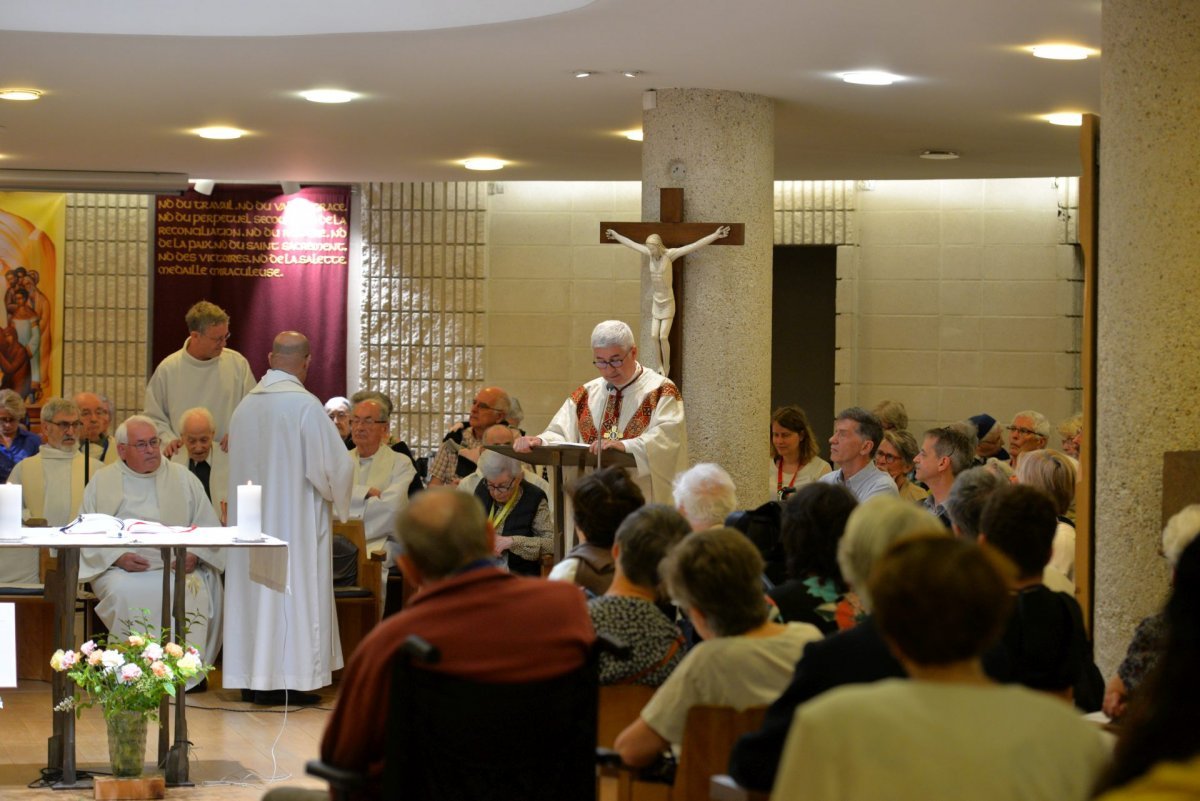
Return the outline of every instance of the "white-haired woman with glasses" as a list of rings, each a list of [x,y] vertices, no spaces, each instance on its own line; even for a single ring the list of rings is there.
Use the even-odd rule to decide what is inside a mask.
[[[553,524],[546,495],[540,488],[523,481],[524,472],[518,460],[486,449],[480,456],[479,467],[482,477],[473,494],[481,502],[495,533],[495,555],[503,558],[511,572],[531,576],[541,576],[541,556],[553,553]]]
[[[15,465],[22,460],[37,453],[41,444],[40,438],[25,428],[23,424],[26,413],[25,403],[19,394],[10,389],[0,390],[0,483],[6,482]]]

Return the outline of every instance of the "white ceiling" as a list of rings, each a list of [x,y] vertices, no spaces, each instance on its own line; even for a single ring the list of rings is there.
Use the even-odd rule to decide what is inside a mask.
[[[478,179],[482,174],[508,180],[640,179],[640,146],[614,134],[640,125],[642,91],[657,87],[693,87],[753,92],[777,99],[776,172],[777,179],[1002,177],[1079,174],[1078,129],[1050,126],[1036,115],[1063,110],[1099,112],[1100,61],[1056,62],[1032,58],[1023,48],[1039,42],[1062,41],[1100,48],[1100,0],[625,0],[442,0],[440,4],[374,0],[166,3],[161,0],[60,0],[38,3],[0,0],[0,87],[31,86],[47,92],[37,103],[0,103],[0,168],[171,171],[220,180],[370,181]],[[891,87],[848,86],[832,76],[840,71],[884,68],[908,79]],[[299,99],[295,92],[316,87],[349,89],[365,95],[349,105],[323,106]],[[454,162],[471,155],[493,155],[515,162],[501,173],[468,173]],[[203,141],[187,131],[217,123],[247,129],[252,135],[237,141]],[[925,149],[956,149],[961,160],[936,162],[916,158]],[[570,74],[579,67],[604,73],[581,81]],[[627,68],[644,72],[633,80],[618,74]]]

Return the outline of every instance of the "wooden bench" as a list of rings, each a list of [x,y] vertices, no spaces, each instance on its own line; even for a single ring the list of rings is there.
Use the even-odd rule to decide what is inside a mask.
[[[356,585],[349,587],[335,587],[334,591],[340,641],[344,660],[348,660],[351,654],[382,617],[382,567],[385,557],[382,552],[368,553],[363,522],[359,520],[351,520],[344,523],[333,521],[333,535],[344,537],[357,547],[357,574]]]

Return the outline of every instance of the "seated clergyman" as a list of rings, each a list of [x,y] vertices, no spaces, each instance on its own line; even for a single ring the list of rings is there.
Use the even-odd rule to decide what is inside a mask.
[[[85,482],[85,463],[83,454],[77,450],[81,425],[79,409],[73,402],[60,398],[50,398],[43,406],[41,412],[42,427],[46,440],[38,453],[17,463],[8,479],[8,483],[22,485],[22,520],[44,519],[49,526],[62,526],[70,522],[77,514],[82,501]],[[38,548],[7,550],[0,561],[0,581],[7,583],[38,583]],[[92,475],[103,466],[93,457],[88,466]]]
[[[84,493],[81,513],[99,512],[121,518],[158,522],[168,525],[215,527],[220,524],[200,481],[183,466],[162,459],[161,442],[152,419],[136,414],[120,425],[115,435],[120,462],[97,471]],[[144,609],[149,610],[151,623],[157,625],[162,616],[163,565],[159,548],[133,548],[125,552],[117,548],[81,549],[80,581],[89,581],[100,600],[96,611],[111,632],[122,633],[122,622],[138,618]],[[224,553],[219,550],[199,548],[189,550],[185,567],[187,573],[186,612],[195,616],[187,640],[198,647],[205,661],[214,661],[220,648],[222,595],[219,573],[224,567]]]
[[[227,516],[228,474],[228,455],[216,446],[215,423],[211,414],[205,407],[195,407],[184,412],[181,419],[181,448],[171,457],[171,461],[184,466],[199,479],[223,526]]]

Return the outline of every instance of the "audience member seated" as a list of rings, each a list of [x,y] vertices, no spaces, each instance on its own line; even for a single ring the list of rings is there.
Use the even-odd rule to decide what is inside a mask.
[[[518,432],[518,435],[524,435],[524,431],[521,426],[525,416],[522,405],[517,397],[509,396],[509,409],[505,419],[503,422]]]
[[[509,570],[515,573],[532,576],[541,576],[540,560],[543,554],[553,554],[553,525],[546,494],[538,488],[524,481],[525,472],[518,460],[485,449],[479,458],[479,465],[484,479],[474,492],[495,531],[495,554],[504,558]]]
[[[38,453],[42,440],[24,426],[26,411],[25,404],[20,395],[10,389],[2,389],[0,393],[0,483],[6,482],[15,465],[22,460]]]
[[[1066,455],[1054,450],[1039,449],[1022,453],[1016,471],[1017,481],[1040,490],[1053,501],[1057,516],[1057,524],[1050,561],[1046,572],[1055,574],[1052,579],[1048,574],[1047,583],[1063,592],[1074,593],[1075,527],[1067,515],[1074,501],[1077,470]]]
[[[43,519],[47,525],[58,527],[70,523],[78,513],[85,485],[85,471],[84,456],[77,449],[81,426],[78,407],[71,401],[56,397],[47,400],[41,408],[42,427],[47,440],[38,453],[17,463],[8,478],[7,483],[22,486],[22,520]],[[39,548],[15,548],[5,550],[0,559],[0,584],[39,584]],[[103,466],[93,458],[89,466],[92,475]]]
[[[410,487],[408,493],[410,497],[417,492],[426,488],[419,472],[416,458],[405,441],[400,439],[389,436],[384,442],[389,444],[391,450],[404,456],[412,463],[416,474]],[[350,398],[351,408],[365,400],[376,400],[384,410],[386,418],[390,421],[393,415],[394,407],[391,398],[384,393],[374,390],[361,390],[354,393]]]
[[[976,464],[981,465],[989,459],[993,458],[1006,462],[1010,460],[1010,456],[1003,446],[1003,437],[1004,429],[995,418],[988,414],[983,413],[969,417],[967,421],[975,425],[977,441],[976,452]]]
[[[725,520],[737,507],[736,489],[733,480],[725,470],[715,463],[699,463],[676,476],[673,482],[672,493],[678,510],[688,521],[694,532],[723,525]]]
[[[827,635],[854,626],[860,615],[856,597],[849,593],[837,561],[838,546],[844,532],[847,520],[857,503],[852,494],[842,486],[817,483],[805,486],[789,498],[783,509],[781,533],[790,579],[768,591],[768,595],[776,604],[784,621],[811,623]]]
[[[415,467],[410,459],[383,446],[389,435],[389,423],[386,406],[375,397],[357,402],[350,417],[351,434],[356,447],[349,452],[354,465],[354,482],[351,497],[350,518],[363,520],[367,549],[371,553],[384,549],[394,537],[396,514],[409,503],[408,491],[416,474]],[[384,564],[385,569],[394,563],[394,548],[388,547],[388,558]]]
[[[631,654],[627,660],[618,660],[607,654],[600,654],[600,684],[635,684],[656,687],[663,683],[684,656],[684,637],[680,630],[658,605],[662,598],[659,565],[672,547],[691,531],[689,524],[676,510],[666,505],[654,504],[637,509],[627,516],[616,531],[613,553],[616,565],[612,582],[605,594],[587,602],[595,632],[608,635],[630,646]]]
[[[429,487],[455,483],[474,472],[479,461],[483,433],[491,426],[504,421],[509,411],[509,396],[503,389],[496,387],[487,387],[480,390],[473,401],[468,418],[447,433],[429,468]]]
[[[738,531],[722,527],[693,533],[684,538],[663,561],[662,571],[671,596],[687,611],[687,615],[704,640],[692,649],[643,709],[639,717],[617,737],[614,747],[625,764],[636,768],[650,764],[671,745],[680,746],[688,712],[693,705],[720,705],[743,709],[773,702],[787,685],[805,644],[820,639],[820,631],[807,623],[778,624],[768,621],[767,605],[759,585],[763,564],[756,547]]]
[[[875,452],[883,438],[883,429],[878,419],[872,414],[858,407],[851,407],[842,411],[837,417],[833,434],[830,439],[830,456],[836,470],[822,477],[820,481],[827,483],[837,483],[846,487],[860,503],[873,496],[883,494],[894,495],[898,493],[896,484],[888,474],[879,470],[874,463]]]
[[[969,469],[959,474],[955,479],[948,497],[944,505],[951,522],[951,528],[955,536],[973,542],[977,540],[979,532],[979,522],[985,505],[993,492],[1010,483],[985,467],[980,466]]]
[[[498,423],[487,428],[483,436],[483,445],[512,445],[519,432],[505,423]],[[541,489],[547,496],[551,513],[554,513],[554,500],[549,482],[540,476],[529,464],[522,462],[522,468],[525,473],[523,480]],[[482,473],[477,467],[476,471],[460,480],[456,486],[459,490],[473,495],[482,479]]]
[[[1112,764],[1101,781],[1101,801],[1180,801],[1200,797],[1200,727],[1195,724],[1200,715],[1200,694],[1197,690],[1197,677],[1200,673],[1200,545],[1193,540],[1178,556],[1171,595],[1162,614],[1165,646],[1156,669],[1131,704],[1127,719],[1120,730]]]
[[[963,799],[1008,799],[1026,801],[1084,801],[1107,758],[1100,730],[1080,718],[1067,704],[1021,687],[996,685],[984,674],[980,655],[1000,637],[1012,603],[1003,571],[1011,568],[972,544],[946,537],[916,537],[897,543],[874,570],[868,584],[879,628],[911,679],[881,681],[870,686],[840,688],[797,709],[771,797],[822,801],[826,799],[952,801]]]
[[[1103,682],[1095,665],[1079,605],[1071,595],[1053,590],[1043,583],[1043,572],[1049,559],[1056,521],[1053,502],[1041,491],[1026,485],[1009,485],[993,492],[982,513],[978,541],[1006,556],[1017,568],[1010,587],[1015,601],[1003,638],[983,659],[990,677],[1002,682],[1023,684],[1027,687],[1061,696],[1086,712],[1100,710],[1103,693]]]
[[[1080,457],[1081,440],[1083,431],[1083,418],[1082,413],[1076,413],[1059,424],[1057,429],[1062,441],[1062,450],[1064,454],[1077,462]]]
[[[121,462],[104,467],[95,474],[84,492],[81,513],[103,513],[120,518],[162,523],[168,525],[214,527],[220,524],[199,480],[184,467],[161,458],[161,442],[153,419],[135,414],[118,427],[115,438]],[[152,625],[161,620],[163,584],[161,549],[143,546],[123,552],[117,548],[81,549],[79,581],[90,581],[99,601],[95,611],[110,631],[120,635],[122,623],[135,620],[147,609]],[[221,636],[222,585],[219,573],[224,569],[225,557],[223,550],[195,548],[188,550],[185,568],[189,575],[185,596],[186,612],[193,617],[187,640],[198,648],[206,662],[213,662],[220,650]],[[199,677],[188,684],[199,684]]]
[[[924,483],[931,493],[922,502],[926,509],[937,516],[949,530],[951,523],[944,506],[956,476],[972,466],[974,449],[966,435],[954,428],[948,426],[928,430],[924,434],[921,449],[914,459],[916,479]]]
[[[772,787],[786,739],[798,706],[837,686],[873,682],[886,678],[901,678],[906,675],[880,634],[875,618],[870,612],[872,604],[866,581],[876,563],[894,542],[909,536],[947,536],[944,526],[923,508],[895,497],[880,497],[858,506],[851,514],[838,549],[838,561],[843,575],[858,597],[862,608],[869,613],[857,626],[808,645],[786,690],[767,710],[762,729],[739,739],[731,756],[729,772],[742,786],[765,792]]]
[[[1111,719],[1120,720],[1125,716],[1130,699],[1134,697],[1148,676],[1152,674],[1165,647],[1167,623],[1163,614],[1157,613],[1142,620],[1138,625],[1124,657],[1117,670],[1106,686],[1103,710]],[[1162,532],[1161,552],[1171,568],[1171,581],[1173,586],[1177,581],[1178,567],[1182,553],[1200,534],[1200,505],[1194,504],[1186,507],[1171,517]]]
[[[492,560],[493,533],[480,506],[464,494],[444,488],[418,494],[398,516],[396,533],[403,549],[398,561],[406,580],[421,588],[404,609],[376,626],[350,659],[340,684],[340,696],[321,743],[321,759],[338,768],[367,771],[371,780],[355,798],[378,799],[387,733],[386,711],[392,684],[392,662],[408,635],[417,634],[440,649],[441,660],[427,669],[484,682],[509,683],[544,680],[573,671],[583,665],[594,637],[582,594],[571,585],[519,578],[497,568]],[[496,748],[542,748],[552,752],[554,743],[496,743]]]
[[[615,566],[613,549],[616,531],[626,517],[645,503],[641,490],[622,468],[605,468],[584,475],[574,483],[570,489],[575,529],[579,541],[554,568],[549,575],[551,579],[575,582],[589,592],[591,596],[604,595],[613,581]]]
[[[112,420],[109,401],[105,397],[92,392],[79,392],[72,398],[78,407],[83,428],[79,446],[81,451],[86,450],[89,457],[96,459],[107,465],[119,461],[114,441],[108,433]]]
[[[216,445],[214,420],[210,412],[201,406],[184,411],[180,424],[180,435],[182,447],[171,457],[171,461],[184,466],[198,478],[211,502],[221,525],[225,525],[227,514],[228,474],[228,455]]]
[[[1050,431],[1049,423],[1045,416],[1033,410],[1026,410],[1016,414],[1007,428],[1010,459],[1010,465],[1015,469],[1017,465],[1017,461],[1021,454],[1030,451],[1045,448],[1047,443]]]
[[[896,400],[884,399],[879,402],[871,412],[877,418],[885,431],[894,430],[904,430],[908,429],[909,419],[906,408],[902,402]]]
[[[325,402],[324,407],[326,413],[337,429],[339,434],[348,450],[353,449],[354,445],[351,435],[350,417],[352,406],[349,399],[341,396],[336,396]]]
[[[885,429],[880,443],[875,455],[875,464],[878,469],[890,475],[896,484],[900,497],[911,502],[923,502],[929,495],[929,491],[909,479],[909,475],[913,469],[913,461],[919,450],[915,439],[911,433],[905,430]]]
[[[832,471],[829,463],[820,458],[818,445],[803,409],[795,404],[777,408],[772,415],[771,430],[771,443],[772,461],[770,476],[773,497],[779,500],[786,500],[786,495]]]

